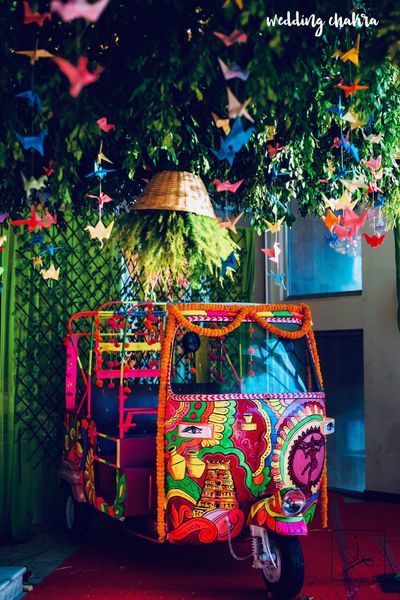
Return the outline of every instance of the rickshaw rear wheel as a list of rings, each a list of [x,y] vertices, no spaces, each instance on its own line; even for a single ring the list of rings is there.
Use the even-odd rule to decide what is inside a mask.
[[[272,593],[273,597],[282,600],[288,600],[298,595],[301,590],[304,579],[304,557],[299,539],[295,536],[280,536],[269,532],[269,540],[271,552],[276,566],[271,564],[262,570],[263,578],[268,591]]]
[[[73,495],[71,488],[69,486],[65,488],[64,511],[64,524],[69,538],[75,542],[81,542],[85,537],[89,523],[90,517],[89,509],[86,503],[76,501]]]

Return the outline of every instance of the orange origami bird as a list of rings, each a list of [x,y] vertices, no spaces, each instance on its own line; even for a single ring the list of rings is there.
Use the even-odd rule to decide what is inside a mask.
[[[15,54],[26,56],[30,59],[30,64],[33,65],[40,59],[43,58],[53,58],[53,55],[46,50],[44,49],[34,49],[36,50],[26,51],[15,51]]]
[[[242,212],[233,219],[233,220],[228,217],[225,218],[225,220],[220,220],[218,224],[220,228],[225,228],[231,231],[232,233],[237,234],[237,231],[236,226],[242,217],[244,213]]]
[[[339,84],[338,84],[333,87],[342,89],[345,94],[346,99],[347,98],[351,95],[355,95],[359,90],[365,90],[369,89],[369,86],[361,85],[358,84],[359,79],[357,78],[354,82],[348,85],[344,84],[342,79]]]
[[[333,228],[339,224],[340,220],[329,208],[326,214],[322,219],[325,225],[329,230],[331,232]]]
[[[229,118],[223,119],[219,118],[213,111],[212,114],[215,123],[218,128],[222,128],[226,136],[227,135],[229,134],[231,129],[230,127]]]

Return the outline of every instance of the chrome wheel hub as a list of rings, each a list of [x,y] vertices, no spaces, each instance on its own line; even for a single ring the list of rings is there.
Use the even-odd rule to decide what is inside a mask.
[[[72,497],[73,496],[68,496],[66,500],[65,511],[66,526],[70,531],[73,527],[75,518],[75,512],[74,501]]]
[[[266,579],[269,583],[276,583],[280,580],[281,574],[281,557],[278,549],[270,539],[270,550],[273,561],[269,560],[267,565],[263,567],[263,572]]]

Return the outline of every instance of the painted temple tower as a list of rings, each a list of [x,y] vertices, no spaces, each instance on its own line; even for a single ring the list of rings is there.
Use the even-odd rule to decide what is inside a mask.
[[[216,509],[224,509],[229,510],[239,507],[239,502],[237,501],[236,494],[230,467],[230,462],[220,461],[207,461],[206,466],[206,472],[205,481],[201,496],[196,506],[193,511],[193,517],[202,517],[204,513]]]

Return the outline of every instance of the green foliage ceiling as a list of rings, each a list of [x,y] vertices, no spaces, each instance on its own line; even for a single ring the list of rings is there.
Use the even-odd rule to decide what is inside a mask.
[[[355,10],[380,20],[379,28],[361,29],[360,70],[331,57],[335,49],[345,50],[354,45],[358,29],[337,29],[325,25],[323,37],[315,37],[313,28],[266,27],[265,17],[300,9],[298,2],[246,0],[241,12],[232,0],[230,7],[223,9],[220,1],[189,2],[182,0],[112,0],[97,24],[87,24],[81,19],[65,25],[56,16],[42,28],[23,25],[22,1],[3,0],[0,16],[1,106],[0,166],[1,208],[23,213],[26,203],[20,172],[39,177],[50,158],[54,159],[55,174],[50,181],[51,200],[58,209],[70,206],[77,212],[89,205],[84,195],[98,190],[84,175],[92,170],[101,137],[95,120],[103,116],[116,125],[116,132],[104,135],[106,152],[119,170],[107,178],[107,191],[117,203],[134,200],[148,174],[163,169],[191,170],[202,177],[215,201],[234,203],[235,210],[250,209],[249,219],[262,230],[265,218],[272,218],[274,204],[267,190],[285,205],[296,196],[301,213],[323,213],[322,193],[340,196],[339,183],[324,185],[318,180],[325,177],[328,157],[338,164],[338,152],[330,148],[339,130],[337,118],[325,109],[338,101],[339,91],[333,87],[343,75],[347,83],[357,77],[371,89],[356,94],[354,108],[367,118],[371,110],[376,118],[371,131],[384,134],[382,145],[373,148],[357,128],[351,136],[363,159],[382,153],[385,170],[384,185],[387,213],[394,222],[400,214],[400,197],[396,158],[400,137],[400,92],[398,88],[396,15],[391,2],[357,4]],[[218,148],[220,132],[213,123],[211,112],[226,116],[225,82],[216,58],[246,66],[251,73],[247,82],[228,82],[239,99],[252,98],[248,108],[255,119],[256,134],[237,156],[232,168],[214,157],[210,148]],[[69,95],[67,81],[51,60],[39,60],[32,70],[28,60],[11,51],[32,49],[36,44],[75,63],[80,54],[88,55],[90,69],[99,64],[105,69],[97,83],[84,89],[76,100]],[[23,151],[13,132],[28,135],[44,127],[48,129],[45,160]],[[301,3],[301,14],[315,13],[326,20],[331,14],[350,15],[353,3],[328,1]],[[246,179],[238,193],[222,200],[211,184],[213,178]],[[229,33],[238,25],[247,31],[250,41],[227,48],[213,34],[213,30]],[[30,88],[32,79],[45,107],[42,113],[30,109],[13,95]],[[265,125],[277,125],[276,141],[285,147],[272,162],[265,157],[266,141]],[[272,180],[271,171],[273,164],[279,169],[288,170],[289,175]],[[48,10],[48,2],[31,0],[32,9]],[[384,62],[389,52],[393,62]],[[283,208],[274,216],[284,216]]]

